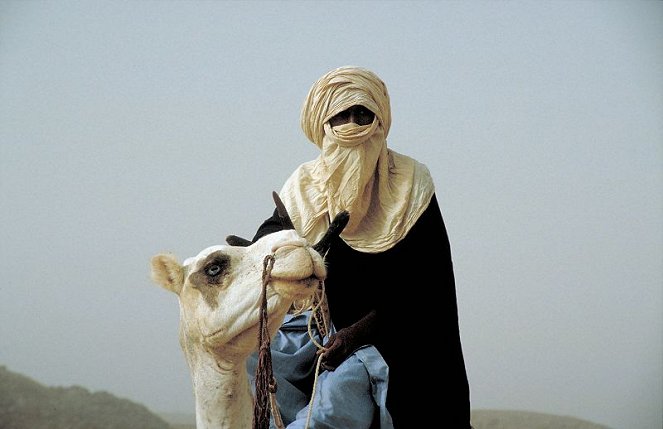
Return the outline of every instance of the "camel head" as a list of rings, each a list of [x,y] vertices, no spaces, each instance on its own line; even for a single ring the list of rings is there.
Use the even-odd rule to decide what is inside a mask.
[[[275,200],[285,229],[265,236],[253,242],[232,235],[227,238],[228,245],[217,245],[204,249],[196,256],[186,259],[181,265],[172,254],[158,254],[152,258],[152,277],[155,282],[178,296],[180,308],[180,343],[190,364],[202,353],[212,355],[219,365],[226,364],[232,365],[244,361],[257,348],[260,302],[266,258],[270,255],[274,257],[266,294],[270,336],[274,335],[294,301],[311,297],[326,274],[323,256],[331,239],[339,234],[347,222],[348,216],[346,212],[339,214],[332,223],[328,232],[318,244],[312,246],[295,231],[278,196],[274,193]]]

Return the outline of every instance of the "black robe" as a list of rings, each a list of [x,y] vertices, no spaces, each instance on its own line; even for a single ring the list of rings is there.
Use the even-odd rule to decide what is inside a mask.
[[[470,429],[470,412],[469,389],[460,338],[454,275],[449,240],[436,197],[434,194],[428,207],[405,237],[392,248],[380,253],[365,253],[352,249],[340,237],[335,240],[325,258],[329,274],[325,282],[331,317],[337,330],[352,325],[375,308],[377,317],[377,327],[374,338],[374,344],[389,366],[389,380],[387,405],[396,429],[424,427]],[[267,234],[282,229],[276,210],[273,216],[265,221],[257,231],[253,241]]]

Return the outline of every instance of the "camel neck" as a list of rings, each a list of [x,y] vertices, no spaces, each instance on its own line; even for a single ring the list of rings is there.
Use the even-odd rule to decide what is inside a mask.
[[[197,368],[191,369],[196,405],[196,429],[250,429],[252,425],[253,407],[253,397],[250,389],[245,362],[230,365],[226,365],[222,367],[213,361],[206,360],[206,362],[198,361]]]

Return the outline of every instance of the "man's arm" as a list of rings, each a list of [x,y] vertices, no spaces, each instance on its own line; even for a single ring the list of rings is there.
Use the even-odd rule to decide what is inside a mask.
[[[377,327],[377,310],[372,310],[364,317],[352,325],[342,329],[331,335],[323,350],[324,356],[321,366],[327,370],[333,370],[337,367],[351,354],[361,346],[374,343],[374,338]]]

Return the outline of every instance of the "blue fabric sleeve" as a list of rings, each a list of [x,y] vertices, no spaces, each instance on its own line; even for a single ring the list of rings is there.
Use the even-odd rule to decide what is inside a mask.
[[[322,371],[319,375],[308,429],[367,429],[372,428],[393,429],[393,424],[386,406],[387,387],[389,376],[388,366],[376,348],[372,346],[365,346],[357,350],[333,371]],[[271,343],[272,364],[277,383],[277,401],[282,418],[288,429],[305,429],[309,406],[309,401],[314,379],[317,349],[309,337],[306,327],[309,312],[296,316],[287,315],[284,323]],[[247,368],[253,387],[257,360],[257,353],[249,358]],[[323,339],[317,338],[322,344]]]
[[[387,368],[382,358],[374,347],[368,346],[358,350],[350,356],[337,368],[333,371],[324,371],[319,375],[308,429],[368,429],[374,427],[385,429],[393,428],[390,417],[385,407],[386,397],[386,384],[388,373]],[[286,429],[305,429],[308,411],[308,406],[298,412],[295,421],[288,425]],[[373,426],[376,417],[379,421],[378,425]]]

